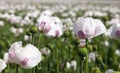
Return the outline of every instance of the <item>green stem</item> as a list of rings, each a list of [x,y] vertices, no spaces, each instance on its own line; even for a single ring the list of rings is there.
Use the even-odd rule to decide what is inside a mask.
[[[83,73],[84,68],[83,63],[85,61],[81,61],[81,73]]]
[[[16,65],[16,73],[19,73],[18,69],[19,69],[18,65]]]
[[[57,73],[59,73],[59,68],[58,59],[58,48],[56,48],[57,50],[56,50],[57,62]]]
[[[86,73],[88,73],[88,55],[86,55]]]
[[[41,37],[42,35],[40,33],[38,43],[38,48],[40,48],[40,43]]]
[[[33,68],[33,73],[35,73],[35,71],[36,67]]]

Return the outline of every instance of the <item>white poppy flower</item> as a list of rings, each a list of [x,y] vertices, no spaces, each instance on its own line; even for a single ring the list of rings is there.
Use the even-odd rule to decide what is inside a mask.
[[[39,30],[39,31],[43,31],[45,25],[49,24],[50,22],[50,17],[48,16],[40,16],[37,20],[38,23],[37,26]]]
[[[19,63],[22,67],[27,69],[35,67],[37,64],[38,66],[38,64],[42,59],[41,54],[42,53],[38,50],[39,49],[34,46],[30,44],[26,45],[23,49],[25,49],[19,54],[17,58],[20,60],[20,63]]]
[[[109,34],[110,32],[109,36],[112,38],[120,38],[120,24],[116,24],[112,26],[111,25],[110,29],[108,29]]]
[[[8,53],[9,57],[9,61],[12,63],[17,63],[18,65],[19,62],[17,58],[18,51],[19,52],[24,49],[22,47],[22,42],[20,41],[21,42],[16,42],[12,44],[10,48]]]
[[[104,41],[104,44],[107,48],[109,45],[109,41]]]
[[[4,26],[4,22],[2,21],[0,21],[0,26]]]
[[[115,54],[118,56],[120,56],[120,50],[118,49],[116,49]]]
[[[54,13],[50,10],[46,10],[42,12],[41,15],[42,16],[50,16]]]
[[[13,34],[14,33],[15,36],[17,36],[22,33],[23,33],[24,29],[23,31],[23,28],[19,28],[11,27],[10,30]]]
[[[10,62],[18,64],[24,68],[29,69],[34,67],[41,61],[42,57],[41,56],[41,52],[38,50],[39,49],[34,46],[30,44],[28,44],[24,47],[22,47],[22,42],[20,41],[21,42],[16,42],[12,44],[11,48],[9,50],[9,60]]]
[[[39,21],[39,24],[37,25],[39,30],[42,31],[43,31],[44,34],[49,37],[58,37],[62,35],[63,33],[62,28],[62,24],[59,18],[55,17],[42,16]]]
[[[113,73],[115,71],[113,69],[109,69],[104,72],[106,73]]]
[[[66,65],[67,69],[70,69],[71,65],[69,62],[66,62]]]
[[[44,55],[49,55],[51,53],[50,49],[46,48],[42,48],[44,49],[41,49],[41,53]]]
[[[24,40],[27,41],[31,40],[32,38],[32,36],[24,35]]]
[[[0,59],[0,73],[6,68],[6,62],[4,60]]]
[[[89,17],[85,18],[81,17],[80,18],[79,17],[73,26],[73,30],[74,32],[78,37],[78,38],[82,39],[86,39],[89,38],[87,39],[95,37],[105,32],[106,31],[105,27],[101,21],[97,19],[94,19]]]
[[[76,60],[72,60],[74,61],[71,61],[71,67],[75,68],[73,69],[76,70],[77,68],[77,64]]]
[[[51,17],[51,21],[49,25],[45,25],[44,30],[45,31],[43,31],[46,36],[51,37],[60,37],[63,33],[62,27],[63,27],[61,22],[59,18],[55,17]]]
[[[4,52],[4,58],[3,58],[6,63],[8,63],[9,62],[8,53],[7,51],[5,54]]]
[[[90,53],[89,54],[89,62],[94,61],[95,61],[95,54],[96,53],[92,52]]]

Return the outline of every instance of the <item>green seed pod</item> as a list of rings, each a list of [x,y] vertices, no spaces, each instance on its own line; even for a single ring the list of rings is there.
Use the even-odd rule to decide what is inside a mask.
[[[85,58],[88,52],[87,48],[85,47],[83,48],[79,48],[78,51],[79,56],[83,58],[84,56]]]
[[[99,68],[95,68],[93,71],[93,73],[101,73],[101,72]]]
[[[93,49],[95,52],[98,48],[97,45],[93,45]]]
[[[87,45],[87,47],[91,53],[92,49],[93,51],[93,46],[91,45]]]
[[[26,33],[26,35],[30,36],[31,34],[29,30],[27,30]]]
[[[33,34],[38,32],[38,28],[34,26],[30,28],[30,32],[33,33]]]
[[[101,56],[97,56],[96,59],[97,64],[98,63],[102,63],[102,57]]]
[[[70,34],[68,30],[64,32],[64,36],[66,37],[69,37],[69,33]]]

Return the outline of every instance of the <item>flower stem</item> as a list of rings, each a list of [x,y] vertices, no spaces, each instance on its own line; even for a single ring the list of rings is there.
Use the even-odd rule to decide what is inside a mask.
[[[81,66],[82,64],[81,69],[81,73],[83,73],[84,68],[83,63],[85,61],[81,61]]]
[[[18,65],[16,65],[16,73],[19,73],[18,69],[19,69]]]
[[[86,55],[86,73],[88,73],[88,55]]]

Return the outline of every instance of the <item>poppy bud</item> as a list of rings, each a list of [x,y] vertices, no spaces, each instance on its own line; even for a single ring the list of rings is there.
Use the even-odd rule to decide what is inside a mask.
[[[38,28],[34,26],[30,28],[30,32],[34,34],[35,33],[38,31]]]
[[[93,73],[101,73],[101,72],[99,68],[95,68],[93,71]]]
[[[87,48],[83,47],[85,48],[79,48],[78,51],[79,56],[80,56],[83,60],[84,56],[85,58],[88,52]]]

